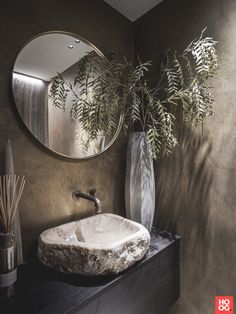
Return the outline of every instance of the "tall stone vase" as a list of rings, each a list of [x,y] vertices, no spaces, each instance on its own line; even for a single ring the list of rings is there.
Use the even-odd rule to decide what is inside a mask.
[[[151,232],[151,227],[152,228],[155,210],[155,185],[154,174],[153,161],[151,156],[150,147],[146,139],[146,132],[132,132],[129,136],[127,152],[126,172],[125,193],[125,198],[126,212],[127,218],[131,219],[142,224]]]

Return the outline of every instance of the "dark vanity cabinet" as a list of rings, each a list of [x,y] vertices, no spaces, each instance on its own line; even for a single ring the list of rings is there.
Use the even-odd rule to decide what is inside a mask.
[[[166,314],[169,307],[179,298],[180,254],[180,237],[169,233],[152,230],[151,245],[144,259],[132,267],[121,274],[115,276],[93,277],[74,275],[63,275],[43,266],[37,261],[29,263],[19,267],[17,284],[16,284],[14,297],[10,300],[6,302],[1,301],[0,312],[2,314],[14,313],[31,314],[35,313],[48,314],[76,313],[81,314]]]

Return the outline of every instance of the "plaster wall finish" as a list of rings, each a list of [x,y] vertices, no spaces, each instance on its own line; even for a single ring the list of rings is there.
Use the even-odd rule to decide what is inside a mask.
[[[215,116],[209,119],[205,124],[203,134],[199,129],[194,130],[184,126],[179,126],[180,144],[172,156],[157,163],[156,168],[156,191],[157,195],[156,210],[156,225],[161,229],[169,230],[182,236],[181,279],[181,297],[171,310],[170,314],[208,314],[214,312],[214,295],[235,295],[236,287],[236,193],[236,105],[236,0],[201,0],[197,1],[181,0],[166,0],[144,16],[135,22],[135,52],[144,60],[153,59],[169,48],[181,50],[202,32],[202,28],[208,27],[206,34],[215,38],[219,43],[217,48],[219,55],[220,71],[217,79],[213,81],[215,100]]]
[[[77,34],[85,38],[98,47],[102,52],[107,53],[114,51],[126,55],[129,60],[132,56],[132,24],[103,1],[93,0],[82,1],[78,0],[42,0],[38,3],[28,0],[17,1],[9,0],[1,3],[0,16],[1,25],[0,32],[0,93],[1,97],[0,104],[0,148],[3,153],[8,137],[12,140],[16,173],[26,176],[26,187],[20,205],[20,214],[22,225],[23,246],[25,259],[29,258],[39,234],[46,229],[71,220],[77,217],[79,218],[93,213],[93,204],[84,200],[74,201],[72,197],[72,191],[79,189],[86,193],[88,189],[94,186],[97,188],[97,194],[101,201],[103,211],[124,214],[124,186],[125,154],[126,142],[121,135],[117,141],[107,152],[95,158],[84,161],[74,161],[61,158],[50,152],[37,142],[26,129],[16,111],[11,89],[11,73],[16,56],[26,42],[39,33],[54,30],[61,30]]]

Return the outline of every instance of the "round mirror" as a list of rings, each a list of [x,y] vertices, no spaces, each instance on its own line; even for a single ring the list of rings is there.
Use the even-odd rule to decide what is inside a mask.
[[[24,46],[17,57],[14,65],[12,82],[14,98],[19,114],[27,127],[40,142],[51,150],[66,157],[78,159],[93,157],[105,151],[114,142],[118,135],[122,124],[122,114],[117,110],[112,109],[112,98],[106,94],[106,85],[104,65],[109,63],[99,50],[87,41],[73,34],[60,32],[50,32],[41,34],[33,39]]]

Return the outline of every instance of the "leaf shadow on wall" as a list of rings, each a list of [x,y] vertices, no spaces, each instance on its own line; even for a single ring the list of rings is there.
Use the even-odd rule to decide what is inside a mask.
[[[160,229],[179,234],[182,238],[181,267],[185,267],[189,268],[187,273],[196,278],[203,275],[203,271],[206,271],[207,263],[208,217],[209,219],[210,191],[213,179],[213,172],[208,163],[208,158],[211,153],[212,147],[211,141],[205,133],[205,132],[182,124],[178,126],[179,134],[179,144],[172,155],[157,162],[155,167],[156,179],[156,212],[154,224]],[[190,262],[195,259],[194,265]]]

